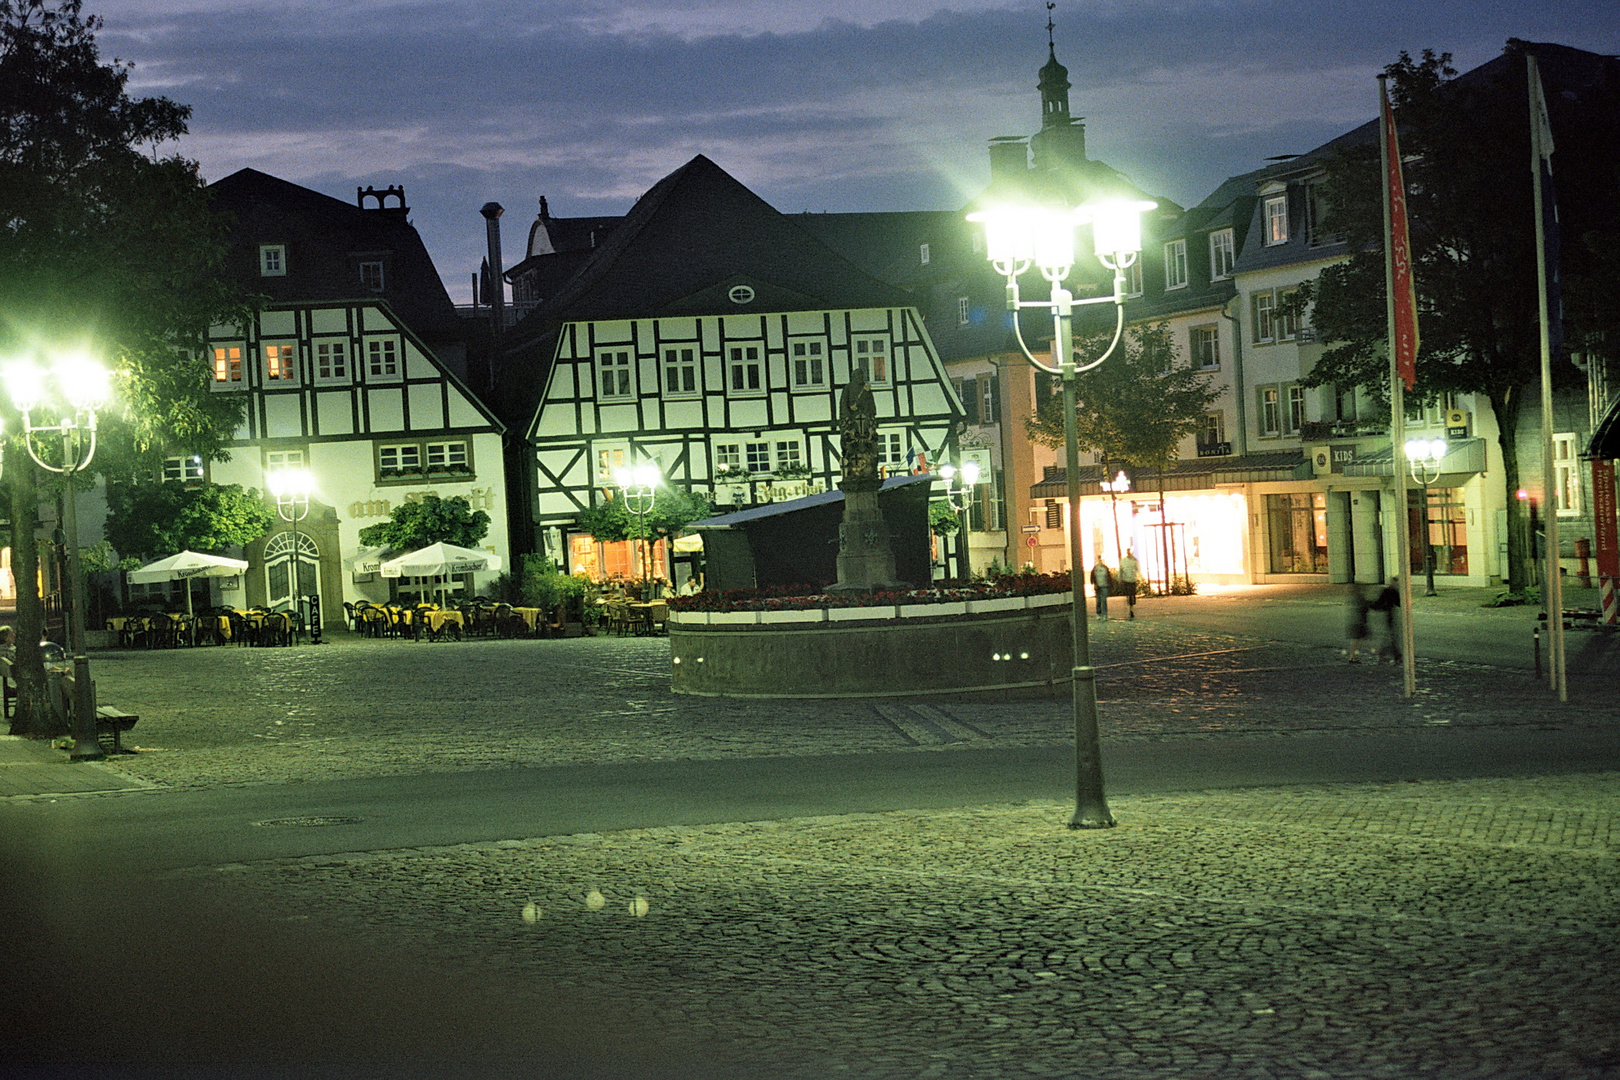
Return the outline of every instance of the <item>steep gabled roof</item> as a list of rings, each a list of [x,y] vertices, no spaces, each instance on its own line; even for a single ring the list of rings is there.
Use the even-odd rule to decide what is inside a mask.
[[[873,278],[826,247],[701,154],[651,188],[599,244],[591,258],[573,280],[533,315],[544,323],[698,314],[877,307],[907,304],[903,294]],[[753,303],[738,305],[727,297],[730,284],[748,284],[757,294]]]
[[[386,302],[400,320],[429,343],[462,340],[463,328],[440,277],[405,208],[362,208],[253,169],[243,169],[209,186],[210,205],[233,216],[227,272],[276,302]],[[268,278],[259,274],[258,249],[260,244],[284,244],[287,248],[287,275]],[[361,286],[357,263],[367,257],[382,257],[386,265],[383,293],[370,293]]]

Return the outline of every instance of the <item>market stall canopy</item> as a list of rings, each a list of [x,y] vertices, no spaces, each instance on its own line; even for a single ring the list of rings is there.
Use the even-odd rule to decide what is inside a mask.
[[[465,548],[441,542],[381,563],[380,572],[383,578],[424,577],[501,570],[502,560],[498,555],[485,551]]]
[[[185,550],[177,554],[128,572],[128,581],[133,584],[148,584],[202,577],[234,577],[243,573],[250,565],[246,561]],[[186,590],[188,615],[195,613],[189,584]]]

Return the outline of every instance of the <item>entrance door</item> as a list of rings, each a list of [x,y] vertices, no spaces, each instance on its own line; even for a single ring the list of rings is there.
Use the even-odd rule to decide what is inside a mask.
[[[273,610],[295,610],[292,571],[294,560],[293,533],[288,529],[273,535],[266,544],[264,553],[267,606]],[[298,574],[296,595],[303,598],[319,593],[319,550],[312,538],[303,533],[297,533],[297,560]]]

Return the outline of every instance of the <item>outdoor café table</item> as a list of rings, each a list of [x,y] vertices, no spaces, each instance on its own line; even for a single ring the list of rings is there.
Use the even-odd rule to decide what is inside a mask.
[[[147,629],[148,624],[146,618],[142,616],[122,616],[109,618],[106,624],[107,630],[117,633],[120,647],[132,647],[136,637]]]
[[[443,633],[447,627],[454,627],[454,632],[459,636],[465,623],[462,613],[458,611],[434,609],[421,612],[422,619],[427,629],[433,637]]]
[[[534,632],[544,610],[537,607],[513,607],[512,612],[522,618],[529,631]]]

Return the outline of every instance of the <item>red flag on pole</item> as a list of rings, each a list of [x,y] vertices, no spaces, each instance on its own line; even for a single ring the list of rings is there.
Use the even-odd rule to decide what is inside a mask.
[[[1409,392],[1415,386],[1415,364],[1419,343],[1415,283],[1412,265],[1402,165],[1392,107],[1387,92],[1380,83],[1382,136],[1385,141],[1390,235],[1387,239],[1391,269],[1395,337],[1393,344],[1397,372]]]

